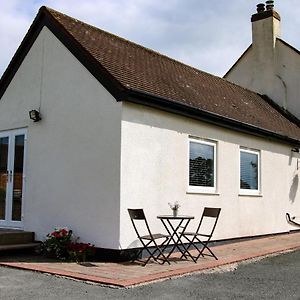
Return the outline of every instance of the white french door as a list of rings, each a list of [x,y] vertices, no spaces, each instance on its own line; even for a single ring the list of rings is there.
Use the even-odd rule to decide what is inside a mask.
[[[25,181],[25,164],[26,142],[26,129],[20,129],[6,132],[0,132],[0,227],[21,228],[23,227],[23,205]]]

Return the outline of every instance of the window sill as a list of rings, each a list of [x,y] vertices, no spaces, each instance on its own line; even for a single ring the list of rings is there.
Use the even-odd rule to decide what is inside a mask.
[[[263,197],[263,195],[261,194],[251,194],[243,193],[239,193],[238,196],[245,197]]]
[[[199,191],[190,190],[186,191],[186,194],[195,194],[206,195],[219,196],[220,194],[221,193],[215,192],[214,192],[206,191],[208,192],[204,191]]]

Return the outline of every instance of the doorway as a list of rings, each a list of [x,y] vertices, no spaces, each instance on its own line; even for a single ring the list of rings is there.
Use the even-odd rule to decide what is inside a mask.
[[[25,164],[26,142],[26,129],[20,129],[6,132],[0,132],[0,227],[23,228],[23,207],[25,180]]]

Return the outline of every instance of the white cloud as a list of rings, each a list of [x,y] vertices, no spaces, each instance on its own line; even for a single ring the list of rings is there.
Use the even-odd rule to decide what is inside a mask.
[[[251,42],[251,25],[250,18],[260,0],[209,0],[205,1],[193,0],[169,0],[165,1],[157,0],[52,0],[39,1],[35,0],[10,0],[0,2],[0,74],[3,72],[38,10],[41,5],[46,5],[98,27],[126,38],[208,72],[223,75],[248,46]],[[277,0],[276,6],[283,19],[282,25],[285,39],[297,48],[300,46],[297,30],[300,24],[298,4],[299,0]]]

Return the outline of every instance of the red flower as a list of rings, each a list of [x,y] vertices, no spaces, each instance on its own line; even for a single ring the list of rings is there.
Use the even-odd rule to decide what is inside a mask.
[[[51,233],[52,236],[56,238],[60,238],[61,237],[59,232],[55,232],[55,231]]]
[[[68,231],[67,230],[63,228],[61,231],[62,236],[67,236],[68,235]]]
[[[88,243],[70,243],[69,245],[68,243],[68,247],[67,245],[69,251],[72,251],[81,253],[94,248],[95,247]]]

